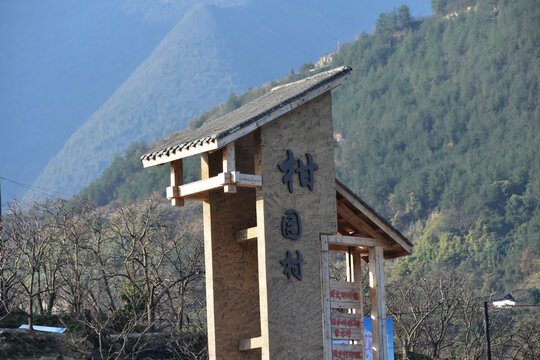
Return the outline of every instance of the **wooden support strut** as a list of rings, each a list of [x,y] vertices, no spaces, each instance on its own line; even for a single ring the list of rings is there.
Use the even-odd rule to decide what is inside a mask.
[[[236,168],[235,153],[235,143],[231,142],[225,146],[222,150],[223,173],[231,173],[235,172]],[[224,193],[236,193],[237,191],[236,185],[224,185]]]
[[[166,188],[166,195],[168,200],[171,200],[171,206],[184,206],[184,200],[180,196],[179,192],[179,188],[183,183],[183,166],[182,159],[174,161],[170,163],[170,180],[171,186]]]

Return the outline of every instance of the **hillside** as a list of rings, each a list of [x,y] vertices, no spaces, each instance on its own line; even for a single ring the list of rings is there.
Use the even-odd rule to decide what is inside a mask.
[[[345,64],[353,68],[353,77],[334,93],[334,121],[336,140],[337,175],[364,199],[387,217],[415,243],[415,255],[393,263],[396,271],[412,273],[428,268],[458,267],[485,293],[527,287],[530,293],[540,286],[539,270],[540,246],[540,164],[538,152],[540,148],[540,104],[538,90],[540,71],[540,30],[536,21],[540,12],[532,0],[515,1],[455,1],[437,9],[435,16],[421,21],[413,20],[404,7],[379,16],[375,35],[362,34],[355,42],[346,44],[333,55],[333,66]],[[166,169],[154,180],[155,172],[138,167],[124,177],[126,190],[135,178],[140,182],[156,183],[167,180]],[[254,95],[253,91],[240,97],[230,97],[226,104],[197,119],[192,126],[199,124],[215,113],[233,109]],[[144,188],[163,192],[164,182]],[[86,197],[98,199],[88,195],[90,190],[95,191],[97,182],[85,190]]]
[[[370,28],[381,9],[388,9],[397,4],[398,0],[388,0],[366,7],[359,3],[348,4],[348,11],[322,0],[312,1],[280,2],[258,1],[199,1],[168,34],[154,51],[95,113],[74,133],[56,156],[51,160],[35,182],[35,186],[75,193],[92,181],[109,165],[115,155],[123,153],[135,140],[152,141],[176,130],[185,128],[188,122],[213,105],[226,100],[231,92],[238,93],[277,78],[306,61],[313,60],[335,48],[339,41],[353,38],[361,29]],[[426,1],[415,0],[422,11]],[[329,27],[321,27],[322,22]]]
[[[399,13],[382,15],[378,20],[376,36],[364,36],[358,41],[345,47],[334,56],[334,65],[347,64],[355,70],[350,81],[335,92],[334,124],[336,133],[342,133],[343,140],[337,153],[338,176],[401,228],[405,229],[416,245],[414,255],[398,263],[402,271],[413,271],[424,266],[429,268],[456,266],[476,280],[485,291],[509,289],[524,281],[540,284],[538,259],[540,254],[540,104],[538,88],[540,72],[540,28],[537,22],[540,10],[533,0],[516,1],[456,1],[436,10],[436,15],[419,25],[402,18]]]

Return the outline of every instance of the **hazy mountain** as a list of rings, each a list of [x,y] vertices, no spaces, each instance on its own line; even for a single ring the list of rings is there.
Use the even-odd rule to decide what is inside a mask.
[[[110,162],[115,154],[121,153],[136,140],[148,141],[185,127],[187,122],[211,106],[225,100],[231,92],[239,92],[279,77],[306,62],[313,61],[336,48],[339,42],[352,39],[363,30],[370,30],[378,14],[401,3],[397,1],[385,1],[374,4],[340,1],[330,3],[322,1],[268,2],[214,4],[206,3],[195,5],[170,32],[152,53],[96,112],[74,133],[56,156],[52,158],[33,185],[74,193],[97,177]],[[418,14],[427,14],[429,5],[427,1],[418,1]],[[414,15],[416,7],[411,5]]]

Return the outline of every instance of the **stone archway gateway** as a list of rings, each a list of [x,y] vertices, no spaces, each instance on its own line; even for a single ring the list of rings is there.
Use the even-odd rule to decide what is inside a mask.
[[[383,267],[385,259],[409,255],[413,245],[372,209],[335,178],[332,126],[331,90],[348,78],[351,71],[350,67],[340,67],[296,82],[280,86],[234,111],[219,118],[209,120],[199,128],[172,134],[157,145],[156,149],[141,158],[145,167],[170,163],[172,185],[166,189],[173,206],[182,206],[185,200],[203,201],[208,339],[210,359],[347,359],[364,357],[363,328],[358,322],[362,319],[363,297],[359,283],[361,259],[369,262],[370,290],[374,359],[387,359]],[[349,281],[338,283],[329,280],[328,257],[330,250],[350,253],[351,269]],[[201,180],[187,184],[183,183],[182,159],[195,155],[201,158]],[[340,345],[334,340],[344,340]]]

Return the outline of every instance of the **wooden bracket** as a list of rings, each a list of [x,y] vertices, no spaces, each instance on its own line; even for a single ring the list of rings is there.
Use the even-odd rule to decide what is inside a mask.
[[[179,188],[183,183],[183,166],[182,159],[174,161],[170,163],[170,180],[171,186],[167,187],[166,191],[167,199],[171,200],[171,206],[184,206],[184,200],[180,196],[179,192]]]
[[[239,351],[245,351],[253,349],[261,348],[262,346],[262,337],[254,337],[256,338],[243,339],[239,341],[239,346],[238,344]]]
[[[258,235],[257,227],[252,227],[250,228],[241,230],[236,232],[235,235],[235,239],[240,242],[256,239]]]

